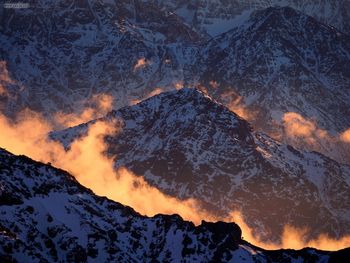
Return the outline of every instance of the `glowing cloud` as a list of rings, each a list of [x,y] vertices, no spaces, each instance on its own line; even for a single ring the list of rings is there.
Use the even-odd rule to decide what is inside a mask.
[[[340,138],[343,142],[350,143],[350,128],[349,128],[340,135]]]
[[[254,112],[248,109],[244,102],[243,98],[234,92],[235,91],[230,90],[230,91],[225,92],[221,95],[221,99],[225,102],[225,104],[229,109],[237,114],[246,120],[250,121],[255,119],[256,115],[256,112]]]
[[[150,61],[146,61],[146,59],[144,58],[140,58],[136,63],[134,66],[134,70],[138,70],[138,69],[146,67],[148,65],[150,65]]]
[[[12,84],[16,83],[10,78],[9,73],[7,69],[7,65],[5,61],[0,61],[0,96],[7,96],[8,94],[6,87],[6,85]]]
[[[305,118],[299,114],[294,112],[288,112],[283,115],[282,122],[284,132],[288,141],[286,142],[294,144],[297,147],[305,148],[306,145],[308,150],[312,150],[320,152],[326,155],[328,154],[328,151],[337,153],[338,155],[332,157],[337,159],[338,161],[348,163],[350,162],[350,145],[348,144],[350,141],[350,128],[340,134],[333,135],[329,134],[326,130],[319,128],[316,121],[312,121]]]
[[[323,234],[319,235],[316,239],[308,240],[305,238],[308,232],[307,228],[301,229],[297,228],[287,225],[284,228],[280,243],[264,242],[260,237],[253,234],[253,230],[249,227],[245,221],[243,216],[239,211],[235,211],[230,214],[230,216],[224,220],[227,221],[232,221],[237,223],[240,227],[242,231],[242,237],[249,242],[259,247],[266,249],[273,250],[285,248],[300,249],[307,247],[311,247],[323,250],[327,250],[329,251],[334,250],[339,250],[350,246],[350,236],[345,236],[339,239],[334,239],[327,236]]]
[[[157,95],[163,92],[164,90],[161,88],[155,88],[154,90],[149,93],[146,97],[147,98]]]
[[[202,219],[209,221],[219,220],[234,221],[239,224],[242,229],[244,239],[254,244],[267,249],[288,248],[300,248],[308,246],[330,250],[335,250],[350,246],[350,237],[344,237],[339,240],[334,240],[322,235],[314,241],[304,241],[305,232],[286,225],[281,244],[261,242],[259,237],[252,235],[253,231],[248,227],[240,213],[234,211],[229,218],[218,218],[200,210],[197,202],[192,199],[182,201],[166,195],[150,185],[141,177],[136,176],[124,168],[114,170],[114,158],[105,157],[106,146],[104,138],[107,134],[112,135],[118,132],[120,127],[115,123],[98,121],[91,125],[85,136],[73,142],[69,150],[65,151],[61,144],[48,140],[46,135],[53,127],[38,114],[27,110],[22,112],[16,121],[10,121],[0,114],[0,146],[16,154],[24,154],[34,159],[44,162],[50,162],[55,166],[68,171],[83,185],[93,190],[96,194],[106,196],[111,199],[132,207],[142,214],[150,216],[160,213],[171,214],[175,213],[181,215],[184,219],[192,221],[198,225]]]
[[[196,209],[197,205],[194,200],[179,201],[175,198],[166,196],[157,189],[151,186],[141,177],[136,176],[124,168],[115,171],[113,167],[114,161],[102,155],[106,150],[106,146],[103,140],[105,135],[116,133],[118,128],[112,126],[111,123],[101,122],[97,122],[90,127],[86,136],[76,141],[71,145],[71,149],[66,153],[63,159],[55,160],[55,165],[67,170],[73,174],[81,184],[93,190],[96,194],[106,196],[111,199],[133,207],[137,211],[145,215],[152,216],[158,213],[172,214],[176,213],[189,220],[199,223],[204,214]]]
[[[4,115],[0,114],[0,125],[1,129],[0,138],[0,146],[7,149],[15,154],[24,154],[29,156],[37,160],[41,161],[45,161],[49,157],[46,156],[47,150],[53,146],[57,147],[46,140],[46,135],[51,129],[51,125],[44,120],[41,115],[38,114],[29,110],[25,110],[20,113],[16,121],[11,121],[7,119]]]
[[[287,135],[293,137],[299,137],[310,138],[310,136],[313,141],[312,135],[317,131],[316,124],[304,118],[299,114],[294,112],[287,112],[289,113],[285,113],[283,117],[283,121]]]
[[[174,84],[176,90],[182,89],[184,86],[183,82],[179,81]]]
[[[141,99],[135,99],[131,100],[129,104],[132,105],[134,105],[142,101],[143,100],[159,94],[165,91],[163,89],[158,87],[159,88],[156,88],[147,94]]]
[[[93,190],[96,194],[106,196],[113,200],[117,201],[130,206],[142,214],[152,216],[159,213],[172,214],[176,213],[188,220],[198,223],[204,218],[208,219],[214,219],[209,215],[197,210],[198,204],[193,200],[180,201],[175,198],[166,196],[157,189],[151,186],[141,177],[137,177],[124,168],[115,171],[113,167],[114,161],[104,156],[106,146],[103,139],[108,134],[116,133],[119,129],[113,123],[99,122],[95,122],[89,129],[87,135],[73,142],[69,150],[66,152],[60,143],[51,141],[45,136],[51,129],[51,125],[47,122],[38,114],[32,111],[26,110],[20,114],[20,118],[15,122],[11,122],[4,116],[0,114],[0,124],[2,131],[0,134],[0,146],[16,154],[23,154],[40,161],[45,162],[50,162],[55,166],[66,170],[76,177],[81,184]]]
[[[54,122],[61,128],[65,128],[75,126],[103,116],[105,115],[113,109],[113,96],[106,94],[98,94],[93,96],[87,103],[91,105],[83,110],[79,113],[74,113],[66,114],[68,113],[59,112],[54,115]]]

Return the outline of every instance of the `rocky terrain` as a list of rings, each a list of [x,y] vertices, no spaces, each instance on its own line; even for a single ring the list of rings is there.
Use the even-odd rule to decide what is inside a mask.
[[[322,152],[341,162],[350,162],[350,151],[349,144],[338,145],[311,133],[306,135],[302,139],[292,136],[287,136],[283,120],[284,114],[291,112],[299,114],[310,121],[315,121],[317,126],[332,135],[343,132],[350,126],[349,111],[350,95],[350,77],[349,72],[350,64],[350,37],[320,23],[311,17],[306,16],[288,7],[282,8],[269,8],[258,12],[239,28],[225,33],[211,40],[201,52],[200,61],[196,65],[198,74],[202,74],[198,82],[207,87],[210,94],[227,105],[234,108],[244,107],[254,127],[278,139],[301,148]],[[308,137],[316,138],[314,143],[305,143]],[[241,105],[235,103],[239,97],[242,97]]]
[[[125,167],[137,175],[143,176],[150,183],[170,195],[183,199],[191,197],[201,201],[204,208],[223,217],[233,210],[241,210],[252,228],[267,239],[276,241],[281,236],[283,228],[286,224],[298,227],[309,227],[308,237],[315,237],[320,233],[326,233],[331,236],[338,237],[349,233],[350,219],[350,199],[348,194],[350,187],[350,167],[339,163],[316,152],[299,151],[291,146],[279,143],[263,133],[254,132],[248,122],[244,120],[224,106],[196,89],[185,88],[178,91],[172,91],[154,96],[137,104],[110,113],[102,119],[118,125],[118,133],[106,138],[109,154],[116,157],[115,167]],[[52,138],[61,141],[67,148],[73,140],[86,132],[92,122],[51,134]]]
[[[151,218],[144,217],[137,213],[133,209],[95,195],[92,191],[83,187],[70,175],[66,172],[32,160],[24,156],[16,156],[0,148],[0,241],[0,262],[109,262],[113,261],[124,262],[149,262],[153,261],[162,262],[177,262],[181,260],[194,262],[235,262],[239,261],[252,262],[271,262],[307,260],[309,262],[320,262],[344,259],[349,255],[348,249],[337,252],[318,251],[310,248],[298,251],[290,250],[267,251],[254,246],[241,239],[241,229],[234,223],[211,223],[203,221],[198,227],[192,223],[184,221],[177,215],[157,215]]]
[[[50,121],[58,113],[80,113],[98,93],[114,97],[114,110],[101,119],[115,122],[119,132],[106,138],[109,156],[116,156],[114,166],[127,168],[167,194],[182,199],[191,197],[200,200],[203,208],[223,218],[233,210],[240,209],[250,227],[266,240],[279,241],[284,224],[310,228],[307,237],[311,238],[323,233],[336,238],[349,234],[350,220],[350,144],[338,139],[350,125],[350,2],[345,0],[259,0],[242,1],[204,0],[144,0],[40,1],[28,0],[28,8],[8,8],[0,4],[0,113],[13,120],[21,110],[29,108],[41,114]],[[349,251],[330,253],[306,249],[299,251],[266,251],[242,241],[239,227],[235,224],[205,223],[198,227],[175,216],[158,216],[147,218],[124,206],[95,195],[80,185],[66,172],[0,150],[0,239],[0,262],[42,261],[100,262],[141,260],[178,261],[181,257],[188,261],[235,261],[240,260],[264,262],[308,260],[312,262],[332,260],[336,262]],[[67,146],[86,131],[93,121],[50,134]],[[288,124],[286,116],[296,116],[300,132],[297,136]]]
[[[139,1],[83,1],[72,3],[68,1],[30,1],[30,9],[2,9],[0,28],[0,59],[5,62],[13,83],[5,86],[9,95],[1,100],[3,111],[9,115],[25,107],[48,114],[61,110],[71,112],[79,110],[79,102],[86,100],[95,94],[106,93],[113,95],[116,100],[116,106],[123,106],[146,95],[157,86],[173,85],[183,78],[184,68],[192,59],[194,52],[191,46],[199,43],[202,39],[176,16],[160,9],[157,6]]]
[[[223,12],[223,1],[211,1],[209,8],[205,1],[196,3],[176,1],[84,1],[72,4],[65,1],[32,1],[27,9],[1,9],[0,38],[0,56],[2,71],[1,84],[7,93],[0,93],[0,110],[12,117],[23,108],[29,108],[49,116],[58,111],[76,112],[83,108],[92,96],[103,93],[113,95],[115,108],[132,104],[160,91],[164,91],[186,86],[194,86],[205,90],[219,101],[234,108],[243,108],[255,128],[281,141],[305,149],[321,152],[340,162],[349,163],[350,155],[349,144],[337,142],[338,135],[350,127],[350,100],[349,96],[350,40],[347,29],[346,7],[349,1],[291,1],[295,4],[286,4],[307,13],[300,12],[288,7],[276,7],[273,1],[236,1]],[[306,139],[287,136],[282,116],[289,112],[294,112],[315,123],[331,136],[326,140],[318,135],[311,143],[305,143]],[[187,21],[189,9],[196,11],[198,21],[221,16],[235,17],[236,13],[244,12],[244,18],[233,24],[233,28],[217,24],[224,31],[214,37]],[[314,18],[305,14],[320,15]]]

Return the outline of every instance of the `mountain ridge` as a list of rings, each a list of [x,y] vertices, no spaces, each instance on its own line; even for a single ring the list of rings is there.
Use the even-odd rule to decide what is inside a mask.
[[[332,252],[323,251],[307,248],[299,251],[293,250],[280,250],[270,251],[258,248],[241,239],[241,229],[234,223],[225,223],[221,222],[213,223],[202,221],[201,225],[195,226],[190,222],[183,221],[178,215],[157,215],[151,218],[140,215],[131,208],[98,196],[94,195],[92,191],[82,186],[67,172],[33,160],[24,156],[15,156],[0,148],[0,181],[1,185],[0,198],[0,211],[2,215],[0,219],[1,232],[0,259],[6,262],[28,260],[43,260],[49,262],[60,260],[68,262],[107,262],[113,260],[124,262],[131,260],[164,260],[172,262],[179,260],[197,260],[229,262],[235,262],[239,260],[269,262],[278,262],[282,259],[299,258],[313,262],[337,258],[344,259],[350,254],[348,249]],[[7,190],[16,193],[15,199],[8,199],[11,193],[3,190],[5,186]],[[55,201],[55,209],[51,208]]]
[[[108,94],[115,98],[114,105],[116,109],[143,99],[158,90],[165,91],[184,86],[194,86],[206,91],[219,102],[234,108],[242,107],[255,128],[289,144],[308,150],[316,150],[344,163],[349,163],[350,147],[335,138],[350,126],[349,111],[350,99],[348,89],[350,81],[348,67],[350,59],[349,36],[302,13],[287,7],[274,7],[250,13],[240,25],[211,39],[204,38],[172,12],[153,3],[137,1],[137,7],[126,1],[112,3],[94,2],[69,5],[59,2],[50,10],[50,3],[41,3],[37,9],[4,9],[4,19],[1,25],[1,56],[5,69],[3,79],[10,79],[2,84],[7,93],[1,93],[0,98],[2,112],[11,117],[25,107],[42,113],[49,118],[58,111],[71,113],[82,110],[95,94]],[[328,140],[317,136],[314,143],[305,143],[307,138],[289,136],[282,117],[289,112],[295,112],[307,120],[313,120],[330,135]],[[266,20],[265,31],[251,27]],[[52,20],[47,26],[42,23],[43,13]],[[24,34],[15,34],[17,29]],[[47,33],[36,34],[38,30]],[[23,17],[27,18],[28,22],[23,22]],[[267,17],[271,12],[276,15]]]
[[[342,227],[350,223],[347,208],[350,204],[346,194],[350,186],[349,176],[350,166],[340,164],[318,153],[300,151],[276,141],[264,134],[253,131],[249,123],[239,117],[221,104],[209,99],[202,92],[186,89],[166,92],[150,98],[138,104],[115,111],[98,120],[114,123],[118,132],[105,138],[107,145],[107,152],[110,157],[117,156],[114,160],[116,168],[124,167],[136,174],[145,178],[147,182],[168,194],[181,199],[194,198],[200,201],[204,208],[215,214],[222,216],[238,209],[247,217],[253,229],[258,229],[259,233],[282,233],[282,229],[285,224],[291,224],[297,227],[310,226],[310,237],[317,235],[315,231],[321,227],[323,232],[336,236],[345,234],[346,229]],[[51,137],[61,142],[66,148],[78,136],[82,136],[92,122],[64,131],[51,133]],[[274,240],[277,236],[272,237],[267,234],[265,238]],[[189,93],[195,96],[183,96]]]
[[[289,6],[297,10],[315,18],[320,22],[331,25],[341,31],[348,34],[350,33],[350,17],[345,11],[349,5],[348,1],[337,1],[337,2],[325,0],[317,1],[312,0],[304,1],[275,0],[271,1],[258,0],[252,1],[234,1],[226,2],[221,0],[203,1],[191,1],[185,2],[177,0],[170,0],[166,1],[156,1],[158,5],[167,9],[175,13],[186,21],[190,25],[204,34],[208,34],[214,37],[231,29],[240,25],[245,20],[247,16],[254,12],[270,7],[280,7]]]
[[[204,67],[198,66],[195,70],[200,75],[198,82],[207,87],[210,94],[228,106],[232,105],[233,109],[243,107],[255,128],[287,143],[308,150],[313,150],[321,152],[345,164],[349,161],[350,148],[346,143],[337,143],[331,137],[341,133],[349,127],[348,112],[350,100],[348,90],[349,76],[346,70],[339,69],[350,63],[350,55],[349,36],[317,22],[314,18],[306,16],[288,7],[266,9],[258,12],[240,28],[229,31],[208,42],[207,46],[202,50],[201,57],[195,65],[208,65]],[[284,116],[290,112],[298,114],[303,118],[310,121],[314,120],[318,128],[327,131],[329,138],[314,137],[316,143],[307,143],[307,136],[312,136],[312,134],[303,137],[289,136],[284,121]],[[211,87],[210,83],[216,83],[216,87]]]

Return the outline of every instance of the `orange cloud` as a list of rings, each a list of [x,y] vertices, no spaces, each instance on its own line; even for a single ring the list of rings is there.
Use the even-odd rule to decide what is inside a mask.
[[[287,136],[294,137],[303,137],[312,141],[314,141],[314,138],[312,137],[318,130],[316,127],[315,123],[305,119],[300,114],[293,112],[289,112],[284,114],[283,118],[283,122]],[[320,134],[324,134],[324,131],[320,130]]]
[[[319,128],[316,122],[309,120],[305,118],[299,114],[294,112],[288,112],[284,114],[282,119],[283,129],[287,139],[287,142],[304,149],[317,151],[326,154],[340,162],[349,163],[350,161],[350,145],[348,144],[350,141],[350,128],[340,134],[333,135],[329,134],[326,130]]]
[[[151,186],[141,177],[136,176],[124,168],[119,169],[115,172],[113,159],[108,158],[103,155],[107,148],[103,140],[105,135],[117,132],[118,127],[113,127],[111,123],[101,122],[97,122],[91,126],[87,135],[73,143],[70,150],[65,154],[64,158],[55,161],[55,165],[71,172],[77,179],[81,183],[85,186],[92,189],[96,194],[106,196],[111,199],[133,207],[137,211],[145,215],[152,216],[158,213],[172,214],[176,213],[189,220],[199,223],[203,215],[196,209],[197,205],[194,200],[190,200],[180,201],[175,198],[167,196],[155,188]]]
[[[306,139],[308,142],[313,143],[320,139],[324,139],[330,141],[340,141],[338,140],[346,141],[350,141],[350,129],[346,130],[341,135],[332,136],[325,130],[318,127],[316,121],[311,121],[305,118],[299,114],[294,112],[288,112],[284,114],[282,119],[285,132],[289,137],[297,137]]]
[[[91,120],[96,119],[105,115],[113,109],[113,96],[106,94],[98,94],[93,96],[88,103],[92,105],[83,110],[79,113],[72,113],[68,114],[63,112],[59,112],[54,115],[54,121],[59,127],[63,128],[72,127],[80,124],[85,123]]]
[[[4,96],[7,95],[7,91],[4,86],[0,84],[0,96]]]
[[[299,248],[307,246],[330,250],[335,250],[349,246],[350,237],[344,237],[338,241],[322,235],[317,239],[310,241],[304,241],[305,231],[286,226],[281,243],[277,244],[262,242],[258,236],[254,236],[252,230],[248,227],[241,214],[237,212],[232,213],[229,218],[218,218],[200,209],[197,201],[192,199],[181,200],[165,195],[156,188],[151,186],[141,177],[136,176],[124,168],[114,170],[114,158],[105,157],[106,146],[104,138],[107,134],[112,135],[120,131],[117,123],[98,121],[91,125],[86,135],[73,142],[69,150],[65,151],[61,144],[57,142],[50,141],[46,136],[52,127],[40,114],[27,110],[22,112],[16,121],[10,121],[0,113],[0,146],[16,154],[24,154],[34,159],[44,162],[50,162],[55,166],[68,171],[83,185],[93,190],[96,194],[101,195],[130,206],[142,214],[152,216],[159,213],[170,214],[175,213],[181,215],[184,219],[192,221],[198,225],[202,219],[209,221],[219,220],[234,221],[239,224],[243,231],[244,239],[254,244],[267,249],[288,248]]]
[[[174,84],[176,90],[182,89],[184,86],[183,82],[179,81]]]
[[[10,78],[9,73],[7,67],[6,61],[0,61],[0,96],[7,96],[8,94],[6,87],[7,85],[11,84],[15,84],[15,82]]]
[[[159,94],[165,91],[161,88],[156,88],[147,94],[141,99],[135,99],[130,101],[130,105],[134,105],[146,99]]]
[[[250,121],[254,120],[256,116],[256,112],[249,110],[247,106],[246,106],[242,97],[237,94],[232,90],[225,92],[221,95],[222,102],[223,100],[225,104],[229,109],[237,114],[246,120]]]
[[[114,123],[98,122],[94,123],[89,129],[87,135],[73,142],[69,150],[66,152],[60,143],[49,140],[46,136],[51,129],[51,125],[43,119],[41,115],[31,111],[27,110],[19,114],[21,115],[16,122],[9,121],[4,115],[0,114],[0,125],[2,130],[0,134],[0,146],[16,154],[23,154],[40,161],[45,162],[49,162],[55,166],[66,170],[76,177],[81,184],[93,190],[96,194],[101,195],[130,206],[142,214],[152,216],[159,213],[170,214],[176,213],[188,220],[198,223],[204,218],[208,220],[214,218],[199,210],[196,201],[191,199],[182,201],[164,194],[157,189],[151,186],[141,177],[136,176],[124,168],[115,171],[113,167],[114,162],[112,158],[105,157],[106,146],[104,142],[104,137],[108,134],[118,132],[118,128]]]
[[[273,250],[285,248],[300,249],[307,247],[311,247],[323,250],[334,251],[349,247],[350,245],[350,236],[345,236],[339,239],[334,239],[327,236],[323,234],[319,235],[316,239],[308,240],[306,238],[308,232],[307,228],[302,229],[296,228],[292,226],[286,225],[284,228],[280,243],[267,242],[263,240],[258,236],[253,234],[253,230],[249,227],[245,221],[243,215],[238,211],[233,211],[227,219],[226,217],[226,221],[231,221],[235,222],[239,225],[242,230],[242,237],[249,242],[257,246],[266,249]]]
[[[157,95],[163,92],[163,89],[161,88],[155,88],[154,90],[149,93],[146,97],[147,98]]]
[[[350,128],[349,128],[340,135],[340,138],[343,142],[350,143]]]
[[[0,125],[1,129],[0,138],[0,146],[10,151],[15,154],[24,154],[29,156],[37,160],[44,161],[47,152],[47,148],[53,146],[48,142],[46,142],[46,134],[51,131],[51,125],[44,120],[41,115],[36,113],[29,110],[23,110],[19,115],[16,121],[11,121],[7,119],[4,115],[0,114]]]
[[[150,61],[148,61],[144,58],[142,58],[138,59],[138,60],[134,66],[134,70],[135,70],[146,67],[148,65],[150,65]]]

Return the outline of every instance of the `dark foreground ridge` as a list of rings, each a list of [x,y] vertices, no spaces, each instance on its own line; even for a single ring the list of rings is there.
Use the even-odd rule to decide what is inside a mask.
[[[349,256],[349,250],[334,252],[320,251],[308,248],[299,251],[289,250],[267,251],[256,247],[243,240],[241,230],[237,224],[220,222],[212,223],[203,221],[201,225],[197,226],[190,222],[184,221],[179,215],[157,215],[153,217],[146,217],[139,214],[132,209],[103,197],[96,196],[92,191],[82,186],[70,175],[64,171],[42,163],[34,161],[24,156],[16,156],[0,148],[0,230],[0,262],[7,262],[88,262],[92,261],[105,262],[156,261],[165,262],[177,262],[181,260],[188,262],[235,262],[245,260],[249,263],[256,259],[260,262],[285,262],[292,258],[310,262],[317,262],[329,259],[333,259],[339,262]]]

